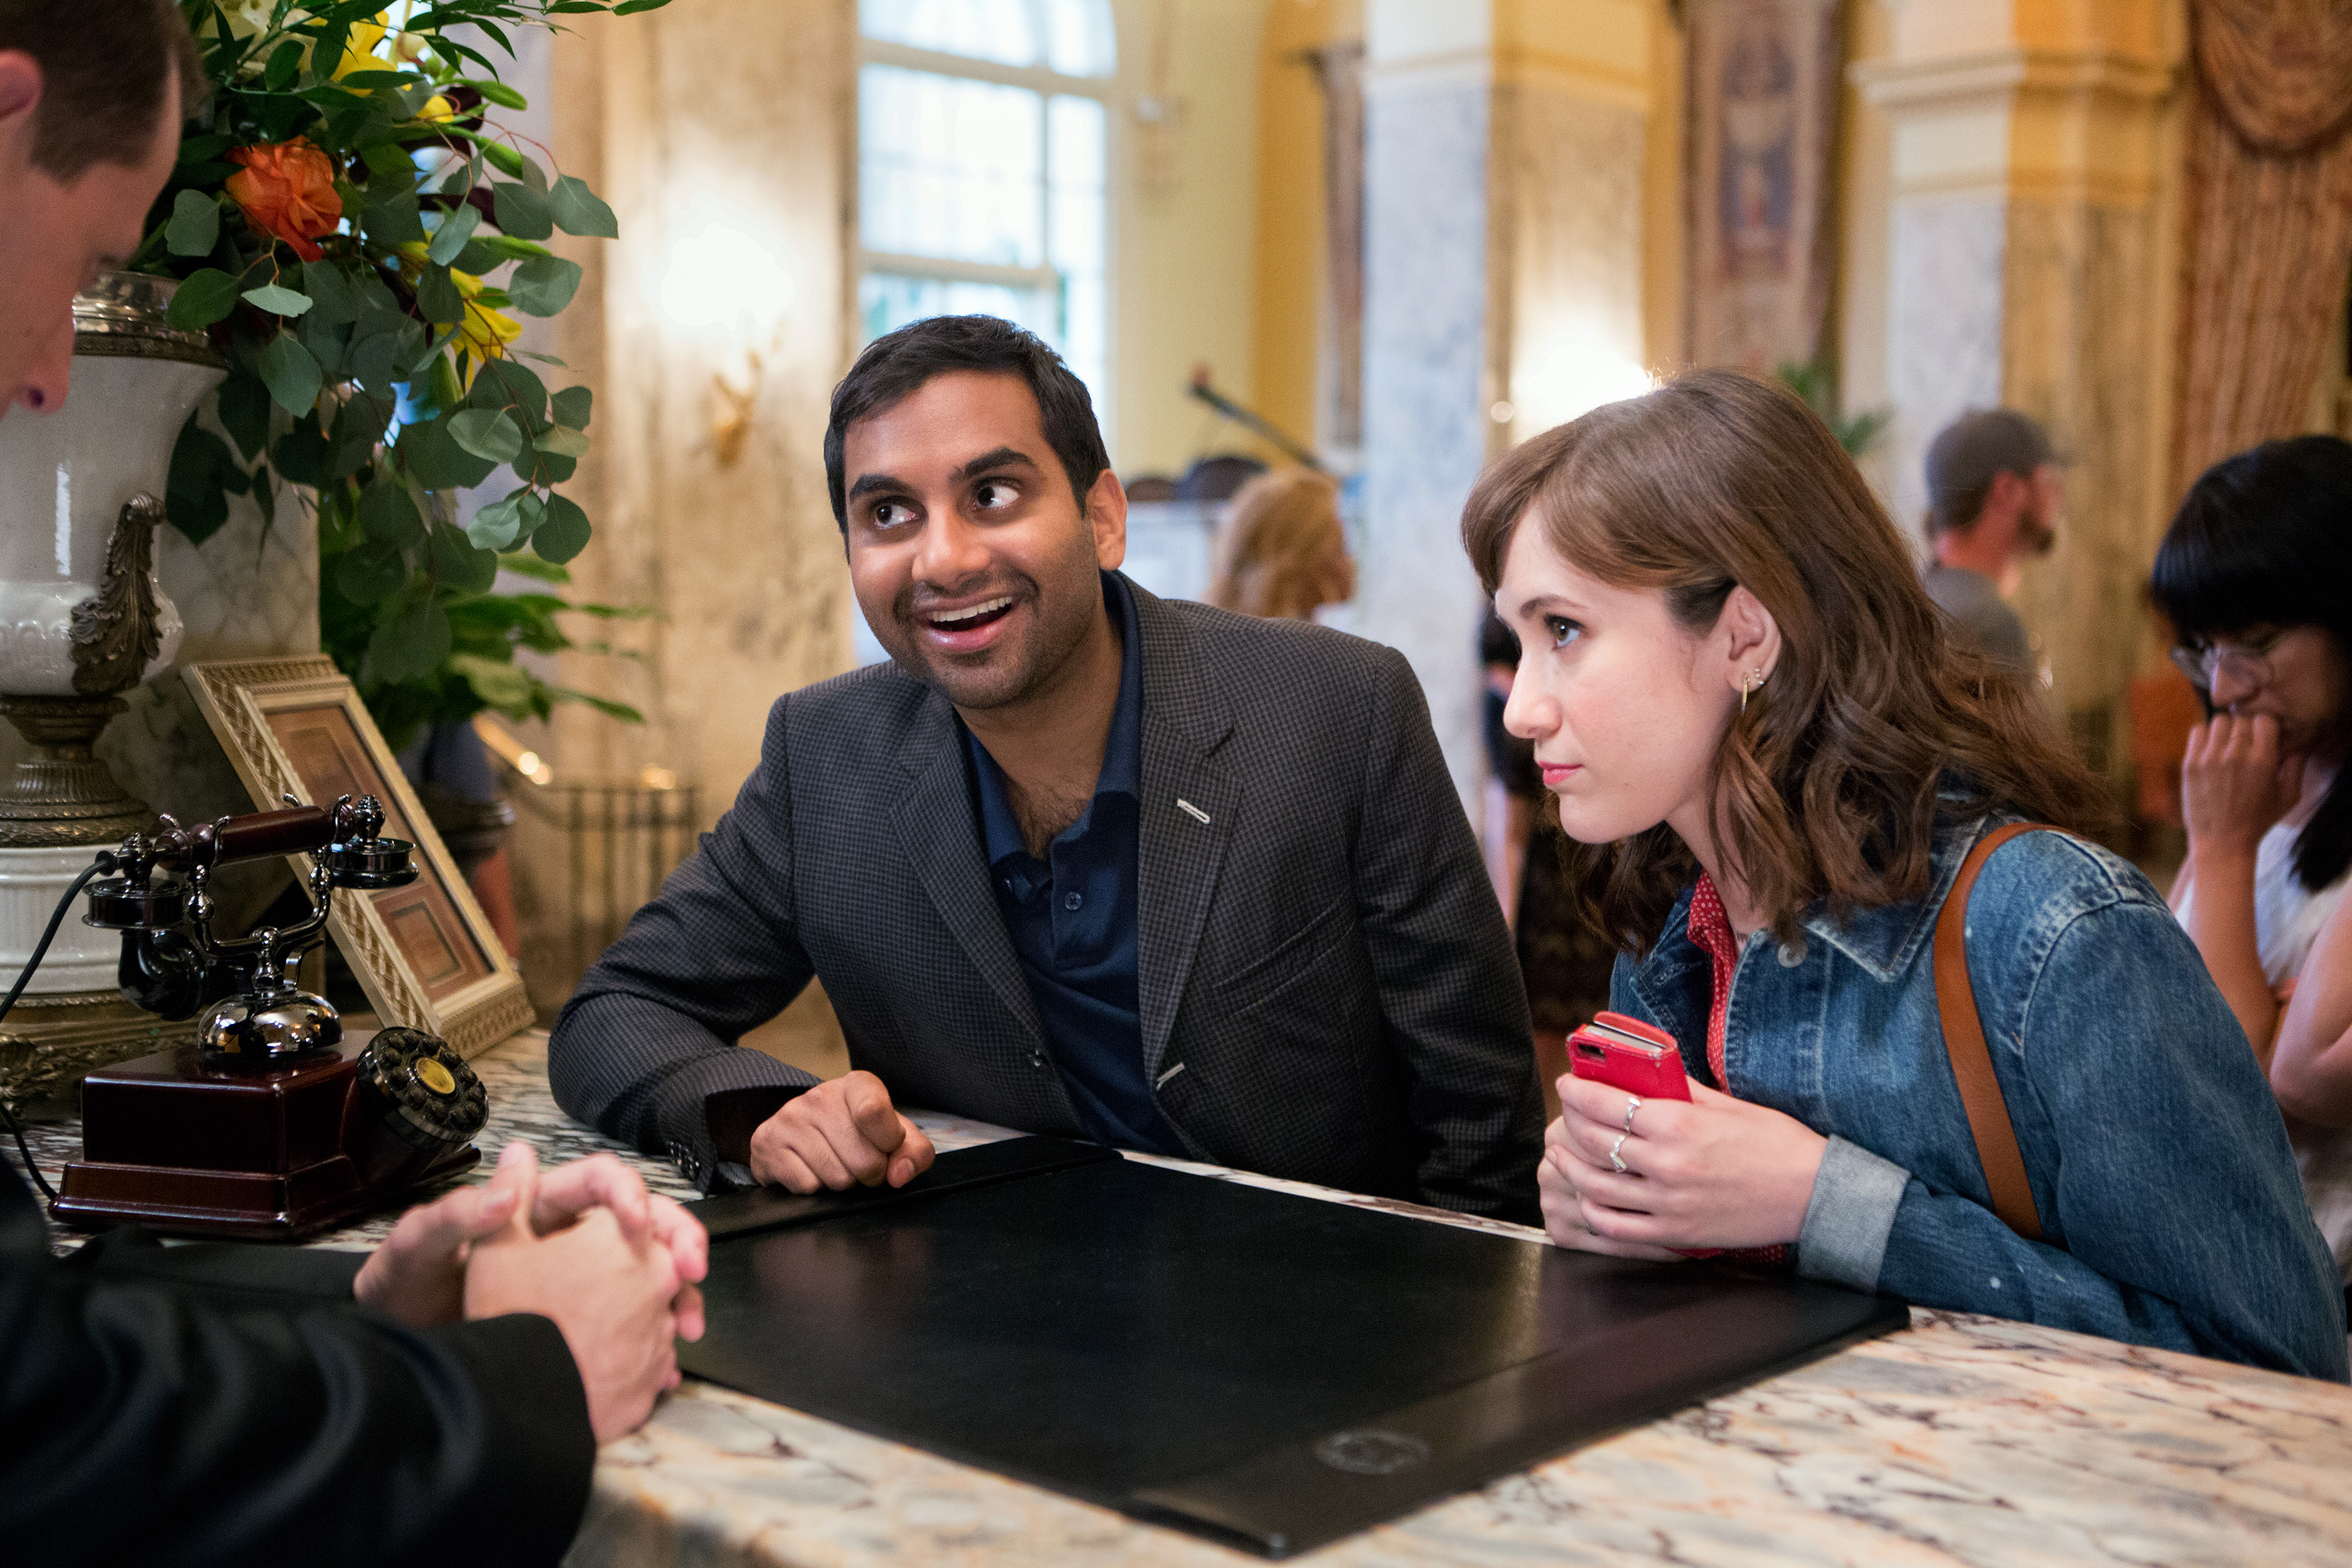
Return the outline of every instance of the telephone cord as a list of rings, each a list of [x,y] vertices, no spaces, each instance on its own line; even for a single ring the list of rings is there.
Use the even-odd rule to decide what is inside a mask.
[[[86,885],[93,877],[117,869],[115,856],[109,851],[100,853],[69,887],[47,922],[47,926],[16,982],[4,999],[0,999],[0,1022],[5,1020],[37,969],[65,918]],[[0,1097],[0,1117],[5,1117],[27,1173],[36,1186],[54,1204],[59,1195],[38,1169],[26,1141],[24,1128],[5,1097]]]

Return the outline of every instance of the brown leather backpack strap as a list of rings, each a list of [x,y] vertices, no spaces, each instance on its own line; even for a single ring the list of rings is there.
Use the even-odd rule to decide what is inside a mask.
[[[1966,857],[1938,917],[1934,940],[1933,965],[1935,990],[1944,1041],[1991,1195],[1994,1213],[2015,1233],[2030,1241],[2042,1239],[2040,1218],[2011,1118],[1988,1047],[1967,963],[1967,908],[1977,877],[1992,853],[2011,838],[2036,830],[2059,831],[2040,824],[2014,823],[1987,832]]]

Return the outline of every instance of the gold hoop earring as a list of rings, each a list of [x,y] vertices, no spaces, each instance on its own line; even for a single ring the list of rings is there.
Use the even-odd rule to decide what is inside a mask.
[[[1740,710],[1743,715],[1748,710],[1749,698],[1754,691],[1759,689],[1762,682],[1762,673],[1759,669],[1748,671],[1744,680],[1742,689]]]

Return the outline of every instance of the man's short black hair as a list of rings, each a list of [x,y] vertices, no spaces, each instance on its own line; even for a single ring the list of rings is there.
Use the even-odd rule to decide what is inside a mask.
[[[1018,375],[1026,383],[1039,405],[1044,433],[1065,470],[1083,512],[1088,492],[1109,461],[1086,387],[1048,344],[1026,330],[995,316],[939,316],[909,324],[871,342],[834,391],[824,449],[832,506],[840,528],[846,530],[845,435],[851,424],[892,407],[940,373],[965,371]]]
[[[43,92],[35,112],[32,162],[59,182],[73,180],[101,161],[135,168],[142,163],[154,144],[169,78],[180,79],[183,114],[194,114],[207,89],[194,42],[175,0],[0,0],[0,50],[23,51],[39,64]]]

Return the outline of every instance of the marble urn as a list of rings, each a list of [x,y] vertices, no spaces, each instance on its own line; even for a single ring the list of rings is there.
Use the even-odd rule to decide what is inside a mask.
[[[184,623],[155,574],[155,550],[173,448],[190,411],[224,376],[226,363],[203,335],[173,330],[163,316],[175,283],[132,274],[107,274],[73,302],[75,345],[69,395],[55,413],[12,410],[0,418],[0,711],[26,742],[27,754],[0,773],[0,990],[14,983],[67,887],[99,848],[152,825],[152,812],[119,784],[92,750],[108,720],[125,707],[119,695],[166,668],[179,648]],[[121,1001],[115,984],[118,942],[112,933],[85,927],[69,913],[22,999],[0,1027],[0,1095],[15,1100],[52,1089],[92,1067],[155,1049],[169,1028]]]

